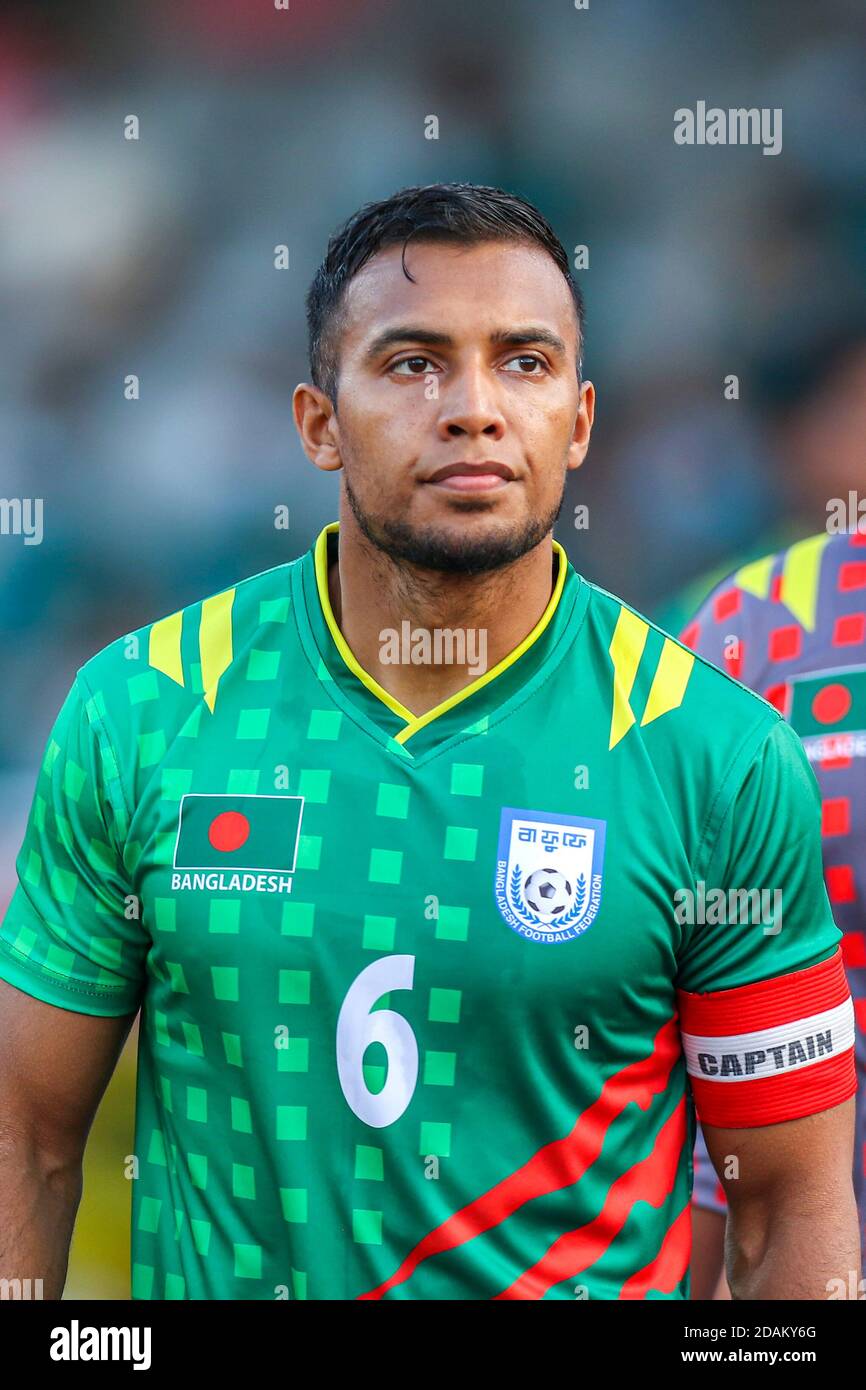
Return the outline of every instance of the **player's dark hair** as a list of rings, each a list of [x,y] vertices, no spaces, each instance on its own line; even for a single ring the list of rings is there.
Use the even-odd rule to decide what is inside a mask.
[[[539,245],[552,257],[568,283],[574,303],[578,328],[578,380],[580,376],[585,313],[582,295],[571,273],[567,253],[546,218],[527,200],[498,188],[467,183],[448,183],[404,188],[385,200],[364,205],[331,236],[323,262],[316,273],[306,298],[311,381],[327,394],[336,409],[338,383],[341,306],[346,287],[367,261],[380,251],[394,244],[403,244],[402,270],[408,279],[414,279],[405,267],[405,250],[410,238],[473,245],[489,241],[509,241]]]

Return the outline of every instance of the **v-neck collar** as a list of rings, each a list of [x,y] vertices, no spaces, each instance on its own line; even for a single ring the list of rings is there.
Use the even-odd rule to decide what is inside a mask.
[[[564,655],[566,634],[575,632],[586,610],[589,589],[572,567],[563,548],[554,540],[553,547],[558,566],[554,587],[544,613],[530,633],[495,666],[424,714],[415,716],[361,667],[339,628],[330,605],[327,570],[338,546],[339,522],[325,526],[313,546],[292,569],[300,637],[313,666],[334,700],[370,734],[400,758],[417,762],[420,756],[437,750],[456,735],[484,733],[490,721],[516,699],[539,674],[546,675],[550,662]]]

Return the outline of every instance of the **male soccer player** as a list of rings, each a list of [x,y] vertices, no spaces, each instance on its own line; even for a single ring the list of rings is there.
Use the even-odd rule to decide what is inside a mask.
[[[687,1073],[714,1152],[749,1153],[732,1200],[736,1296],[819,1298],[858,1261],[851,1167],[854,1076],[852,1006],[821,872],[817,790],[799,741],[778,712],[575,572],[552,535],[568,472],[583,463],[593,419],[594,387],[581,376],[582,305],[560,242],[534,207],[502,190],[460,184],[410,189],[361,210],[332,239],[308,297],[312,382],[295,390],[295,420],[306,452],[319,469],[341,471],[340,516],[306,554],[122,638],[82,666],[49,740],[2,938],[0,1229],[6,1238],[0,1274],[40,1273],[60,1292],[87,1125],[133,1014],[142,1008],[133,1207],[133,1296],[140,1299],[683,1299],[688,1292],[692,1128]],[[699,886],[771,885],[784,893],[784,924],[706,929],[676,909]]]
[[[738,569],[712,591],[681,636],[687,645],[763,695],[783,713],[802,738],[820,788],[824,872],[835,919],[843,933],[841,947],[854,1003],[856,1032],[855,1052],[860,1085],[857,1092],[853,1179],[860,1215],[860,1241],[866,1249],[866,1093],[862,1084],[866,1067],[866,906],[863,862],[866,855],[866,784],[863,773],[866,750],[866,533],[813,536]],[[693,1289],[709,1297],[720,1281],[726,1208],[725,1194],[699,1133],[695,1157],[694,1204],[696,1208]]]

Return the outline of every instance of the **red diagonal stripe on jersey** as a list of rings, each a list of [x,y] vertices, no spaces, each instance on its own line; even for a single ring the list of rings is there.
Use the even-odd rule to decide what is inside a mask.
[[[684,1276],[690,1260],[692,1243],[691,1203],[688,1202],[668,1230],[658,1254],[650,1263],[627,1280],[620,1291],[620,1299],[644,1299],[650,1290],[668,1294],[674,1291]]]
[[[599,1259],[622,1228],[637,1201],[643,1201],[654,1207],[660,1206],[672,1190],[677,1178],[678,1162],[686,1136],[686,1104],[683,1098],[661,1129],[649,1155],[624,1173],[612,1184],[601,1211],[593,1221],[558,1238],[538,1262],[498,1295],[495,1300],[540,1300],[552,1286],[575,1276]]]
[[[527,1163],[443,1222],[416,1245],[391,1277],[359,1299],[381,1299],[390,1289],[407,1280],[422,1261],[453,1248],[498,1225],[528,1201],[574,1184],[597,1158],[609,1127],[629,1102],[633,1102],[646,1111],[654,1097],[666,1089],[671,1069],[682,1052],[676,1015],[660,1028],[650,1055],[607,1078],[598,1099],[580,1115],[568,1136],[545,1145]]]

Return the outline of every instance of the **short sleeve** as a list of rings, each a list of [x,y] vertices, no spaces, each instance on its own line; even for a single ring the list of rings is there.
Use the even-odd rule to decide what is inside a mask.
[[[677,909],[684,932],[678,975],[680,1017],[686,1061],[699,1114],[706,1124],[740,1127],[796,1118],[839,1104],[856,1091],[853,1008],[839,950],[840,933],[833,920],[823,878],[819,788],[794,730],[779,718],[763,738],[725,812],[703,876]]]
[[[136,1011],[140,998],[147,942],[137,903],[122,862],[122,839],[128,825],[116,758],[103,729],[98,708],[79,672],[53,726],[40,770],[22,847],[16,862],[18,882],[0,929],[0,978],[47,1003],[78,1012],[118,1017]]]

